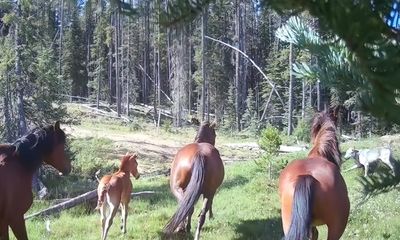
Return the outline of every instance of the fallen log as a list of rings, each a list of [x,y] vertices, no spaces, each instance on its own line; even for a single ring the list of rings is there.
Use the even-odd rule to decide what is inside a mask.
[[[48,216],[76,206],[83,203],[97,198],[97,190],[92,190],[76,197],[70,199],[61,203],[55,205],[36,213],[26,216],[25,215],[25,220],[41,216]],[[144,192],[131,193],[131,197],[146,196],[151,195],[157,193],[153,191],[142,191]]]

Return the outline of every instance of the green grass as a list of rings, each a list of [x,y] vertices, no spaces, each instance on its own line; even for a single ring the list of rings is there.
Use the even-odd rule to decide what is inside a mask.
[[[225,239],[266,239],[277,240],[283,236],[280,214],[280,207],[277,189],[277,176],[279,172],[273,173],[273,179],[269,179],[265,169],[256,164],[251,158],[250,161],[233,164],[226,166],[225,180],[214,200],[214,220],[207,219],[202,232],[202,239],[220,240]],[[351,172],[343,173],[348,188],[351,205],[351,211],[348,225],[342,239],[400,239],[400,200],[398,191],[392,191],[370,199],[362,205],[362,188],[357,179],[364,173],[360,168]],[[152,190],[157,193],[151,196],[133,199],[130,204],[126,235],[119,233],[120,218],[118,213],[110,230],[109,239],[161,239],[161,232],[164,226],[176,209],[177,204],[169,189],[168,177],[161,177],[133,180],[134,192]],[[65,211],[60,214],[43,219],[33,219],[26,222],[30,239],[82,239],[86,240],[100,239],[100,220],[99,213],[93,210],[95,202]],[[60,185],[56,189],[61,193],[52,197],[74,196],[79,192],[95,188],[95,181],[76,175],[54,181]],[[97,154],[102,155],[101,150],[111,144],[105,139],[78,139],[75,143],[81,159],[87,158],[85,164],[90,162]],[[342,152],[350,146],[361,148],[376,146],[382,144],[377,137],[366,140],[342,144]],[[305,157],[307,152],[300,152],[280,156],[276,161],[283,162]],[[51,205],[51,201],[35,201],[29,213],[35,212]],[[197,225],[197,214],[199,213],[201,201],[198,202],[192,222],[192,235]],[[320,227],[320,239],[326,239],[326,228]],[[45,228],[45,220],[50,220],[51,231],[47,232]],[[342,168],[346,169],[354,163],[350,160],[345,162]],[[229,155],[228,149],[222,149],[220,155]],[[395,156],[399,156],[399,149],[395,148]],[[228,137],[221,137],[225,141],[229,141]],[[241,152],[241,156],[246,156],[246,152]],[[384,166],[380,170],[387,170]],[[51,186],[52,191],[56,186]]]

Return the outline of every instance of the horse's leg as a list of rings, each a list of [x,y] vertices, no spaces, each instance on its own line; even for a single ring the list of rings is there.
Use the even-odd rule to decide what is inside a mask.
[[[17,240],[28,240],[26,229],[25,222],[23,215],[21,216],[17,216],[13,219],[12,220],[10,226]]]
[[[111,201],[111,197],[110,196],[109,203],[109,213],[105,222],[105,227],[103,232],[103,236],[102,239],[105,240],[106,240],[109,229],[111,226],[112,225],[114,216],[115,216],[118,209],[118,205],[120,204],[116,204]]]
[[[191,219],[194,212],[194,208],[193,206],[190,210],[186,221],[187,221],[186,224],[186,232],[189,233],[191,229]]]
[[[184,192],[182,188],[178,186],[180,185],[178,183],[172,188],[171,189],[173,194],[176,198],[179,204],[181,204],[180,203],[184,196]],[[177,231],[184,231],[185,229],[185,221],[180,225],[178,226]],[[188,219],[185,220],[188,221]],[[186,226],[187,228],[187,225]]]
[[[213,197],[210,197],[209,200],[210,204],[209,205],[209,219],[211,220],[213,217],[212,205],[213,203]]]
[[[311,240],[317,240],[318,238],[318,231],[316,227],[312,227],[311,232]]]
[[[128,204],[124,203],[121,203],[121,229],[122,233],[126,234],[126,224],[128,212]]]
[[[201,211],[197,228],[195,235],[195,240],[198,240],[200,235],[200,232],[205,221],[206,214],[210,207],[210,203],[209,198],[205,197],[204,197],[202,210]]]
[[[365,172],[364,176],[367,177],[368,173],[369,164],[367,162],[364,166],[365,170]]]
[[[9,232],[8,225],[5,223],[0,223],[0,240],[9,240]]]
[[[336,223],[328,225],[327,224],[328,230],[328,235],[327,240],[339,240],[343,233],[346,227],[347,221],[342,221],[338,220],[340,221],[336,221]]]

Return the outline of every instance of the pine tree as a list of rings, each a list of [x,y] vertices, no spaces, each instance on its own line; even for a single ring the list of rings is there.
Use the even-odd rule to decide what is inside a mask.
[[[80,25],[78,10],[77,6],[73,6],[71,10],[72,11],[71,20],[71,24],[69,28],[66,33],[65,39],[65,43],[63,57],[63,79],[69,83],[70,89],[69,93],[73,96],[87,96],[87,85],[86,70],[84,66],[86,55],[84,50],[84,46],[83,35]]]
[[[250,88],[248,91],[246,102],[246,109],[243,116],[243,122],[244,128],[248,131],[252,133],[255,133],[257,130],[257,123],[258,121],[255,106],[255,98],[253,89]]]

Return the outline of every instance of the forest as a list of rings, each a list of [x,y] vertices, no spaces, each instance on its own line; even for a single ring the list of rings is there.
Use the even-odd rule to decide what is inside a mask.
[[[307,10],[295,13],[278,11],[255,0],[239,1],[220,0],[210,3],[187,21],[179,21],[175,24],[166,24],[161,13],[174,6],[167,2],[159,1],[50,0],[0,1],[0,89],[1,139],[11,142],[34,126],[60,119],[70,121],[63,106],[65,102],[91,102],[98,108],[108,106],[115,110],[119,116],[125,116],[132,121],[137,117],[131,106],[142,105],[148,107],[153,123],[159,125],[171,121],[176,128],[185,125],[193,118],[204,120],[214,119],[227,131],[245,131],[256,134],[265,125],[270,124],[290,135],[298,128],[306,126],[314,111],[324,109],[330,105],[342,105],[346,107],[342,114],[343,130],[356,135],[384,134],[398,131],[397,125],[373,116],[366,111],[359,96],[365,81],[363,74],[353,68],[352,53],[343,41],[337,41],[336,36],[319,27],[320,19],[311,16]],[[349,82],[357,82],[358,86],[354,86]]]

